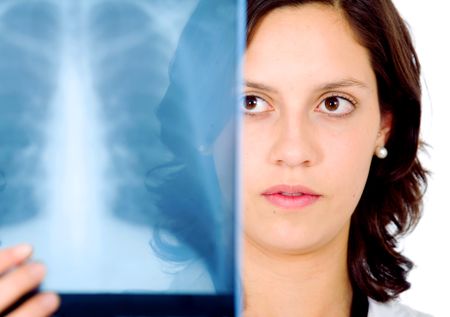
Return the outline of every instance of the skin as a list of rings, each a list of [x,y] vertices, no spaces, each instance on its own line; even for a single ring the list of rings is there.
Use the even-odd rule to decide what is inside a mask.
[[[244,311],[246,316],[349,316],[352,294],[346,264],[350,218],[360,198],[366,182],[372,158],[377,147],[386,144],[392,118],[380,115],[376,78],[370,63],[369,52],[361,45],[339,9],[319,4],[308,4],[297,7],[284,7],[273,10],[261,20],[256,28],[245,53],[243,119],[243,168],[244,196],[243,273],[245,300]],[[281,184],[306,186],[321,196],[314,204],[294,209],[287,209],[273,205],[261,194],[269,188]],[[325,107],[330,104],[338,105],[336,109]]]
[[[7,248],[0,251],[0,313],[4,312],[6,309],[17,301],[28,292],[36,288],[42,281],[45,275],[45,267],[39,263],[27,262],[32,254],[32,248],[28,245],[20,245],[12,248]],[[59,297],[53,293],[39,293],[26,301],[7,316],[10,317],[38,317],[49,316],[56,310],[59,305],[60,301]]]

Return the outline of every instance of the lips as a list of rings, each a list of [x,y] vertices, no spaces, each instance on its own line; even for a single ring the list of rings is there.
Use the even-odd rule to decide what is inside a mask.
[[[275,206],[280,208],[291,209],[299,209],[307,206],[312,204],[318,200],[321,196],[321,195],[306,187],[298,185],[278,185],[269,188],[262,193],[262,196],[270,203]]]

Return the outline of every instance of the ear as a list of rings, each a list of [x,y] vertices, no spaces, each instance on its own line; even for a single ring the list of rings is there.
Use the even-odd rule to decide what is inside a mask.
[[[384,146],[387,142],[389,138],[392,126],[392,114],[389,112],[387,112],[383,114],[382,113],[381,117],[379,130],[377,140],[377,145],[380,146]]]

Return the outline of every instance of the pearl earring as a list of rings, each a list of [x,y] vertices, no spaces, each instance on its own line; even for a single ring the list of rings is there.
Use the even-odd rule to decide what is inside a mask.
[[[383,146],[378,146],[376,149],[375,153],[376,155],[379,159],[383,159],[387,157],[388,153],[388,150]]]

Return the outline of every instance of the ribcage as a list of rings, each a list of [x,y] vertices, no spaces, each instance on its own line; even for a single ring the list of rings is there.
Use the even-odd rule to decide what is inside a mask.
[[[11,244],[25,239],[35,246],[39,257],[48,262],[53,275],[46,280],[50,288],[61,290],[97,289],[159,289],[191,287],[180,284],[169,286],[172,278],[161,269],[160,258],[181,262],[194,259],[203,261],[218,290],[227,290],[232,284],[232,266],[224,264],[232,259],[233,233],[234,136],[233,121],[237,56],[236,39],[236,1],[191,0],[12,0],[0,3],[0,243]],[[111,279],[118,271],[125,281]]]
[[[68,200],[76,200],[79,208],[104,208],[129,221],[142,224],[150,219],[153,201],[145,187],[146,175],[153,165],[171,155],[159,141],[159,123],[155,115],[156,108],[168,86],[168,67],[182,28],[197,1],[120,1],[108,0],[86,1],[3,1],[0,11],[0,225],[32,219],[33,215],[45,210],[66,208],[67,203],[60,198],[79,185],[96,197],[89,197],[89,193],[69,194]],[[66,170],[74,168],[74,162],[78,162],[82,169],[76,172],[91,184],[86,188],[79,178],[69,174]],[[88,206],[92,198],[97,202]]]

